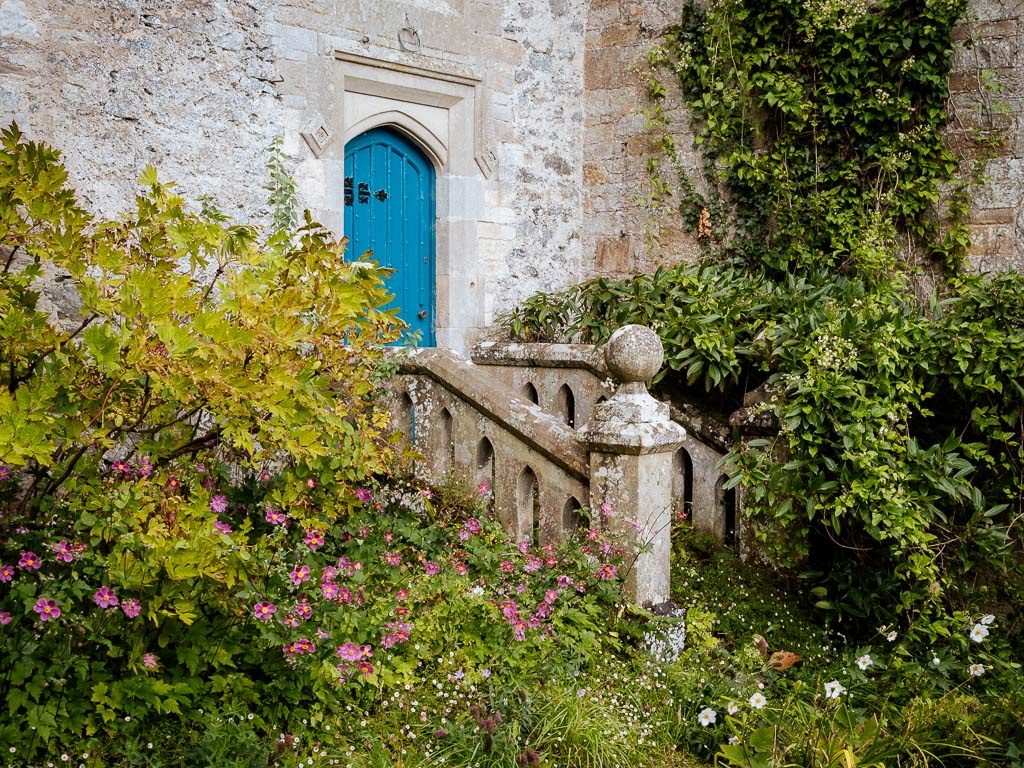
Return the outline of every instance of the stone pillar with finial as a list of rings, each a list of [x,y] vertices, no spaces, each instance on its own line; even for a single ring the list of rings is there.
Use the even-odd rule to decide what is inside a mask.
[[[601,517],[608,532],[627,541],[625,590],[627,598],[640,605],[653,606],[669,601],[671,539],[673,454],[685,441],[685,430],[670,419],[668,405],[657,400],[648,393],[645,383],[660,370],[665,356],[661,340],[653,330],[641,325],[627,325],[614,332],[604,347],[607,368],[621,383],[615,394],[608,400],[595,406],[591,421],[580,429],[580,438],[589,449],[591,505],[595,521]]]

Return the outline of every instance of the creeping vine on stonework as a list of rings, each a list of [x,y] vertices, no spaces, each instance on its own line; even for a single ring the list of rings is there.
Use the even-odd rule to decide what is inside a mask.
[[[967,247],[964,195],[956,194],[967,182],[955,182],[959,160],[941,140],[947,119],[947,84],[952,53],[951,32],[966,10],[966,0],[929,0],[922,2],[836,2],[832,0],[785,0],[771,4],[728,0],[704,9],[691,1],[681,20],[648,55],[658,74],[678,79],[686,103],[697,119],[696,141],[705,154],[707,182],[721,197],[707,202],[684,179],[679,207],[685,223],[697,233],[702,212],[729,256],[783,274],[827,267],[848,274],[882,274],[898,265],[889,260],[864,259],[877,251],[858,247],[862,232],[904,243],[901,254],[924,253],[954,272],[961,266]],[[668,90],[656,75],[650,80],[651,126],[657,130],[664,123],[662,106]],[[666,156],[675,164],[674,147],[666,146]]]

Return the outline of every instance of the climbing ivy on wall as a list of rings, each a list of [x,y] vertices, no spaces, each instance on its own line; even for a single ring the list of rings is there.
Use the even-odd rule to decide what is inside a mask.
[[[986,581],[1007,604],[1021,604],[1020,584],[1006,576],[1021,560],[1024,375],[1024,278],[1016,274],[985,280],[962,269],[969,241],[964,219],[971,181],[981,166],[963,168],[942,141],[954,26],[967,10],[965,0],[776,0],[720,0],[703,9],[692,3],[662,44],[651,50],[649,125],[661,138],[663,157],[650,160],[652,204],[664,213],[673,209],[704,245],[706,260],[625,279],[598,278],[558,294],[534,296],[504,319],[513,338],[602,343],[617,326],[634,321],[655,327],[666,345],[666,366],[655,382],[664,396],[700,399],[727,414],[741,404],[743,393],[765,384],[760,412],[777,430],[761,440],[739,440],[727,459],[732,484],[745,487],[745,511],[774,562],[819,570],[815,591],[824,610],[883,619],[897,606],[909,615],[939,610],[966,599],[963,585]],[[669,118],[675,106],[668,78],[677,78],[705,159],[704,181],[687,178]],[[942,266],[946,278],[933,296],[919,295],[915,271]],[[997,143],[997,136],[978,135],[978,143]]]
[[[705,10],[690,2],[679,25],[649,54],[653,63],[666,65],[678,77],[686,103],[700,122],[696,139],[708,157],[710,181],[725,193],[730,217],[717,216],[719,238],[730,233],[732,254],[781,273],[827,268],[871,274],[891,268],[887,260],[878,263],[878,249],[863,244],[895,238],[898,232],[951,268],[959,265],[968,241],[962,224],[938,232],[940,184],[952,180],[959,164],[940,139],[946,120],[947,82],[952,52],[951,30],[966,10],[966,0],[881,1],[855,0],[782,0],[772,3],[724,0]],[[660,102],[668,91],[652,78],[651,95]]]

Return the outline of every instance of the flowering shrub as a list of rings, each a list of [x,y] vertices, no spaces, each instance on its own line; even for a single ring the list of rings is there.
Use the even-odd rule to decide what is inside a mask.
[[[3,561],[18,559],[0,591],[6,624],[0,630],[0,673],[10,682],[0,723],[0,747],[28,761],[69,751],[89,753],[90,764],[108,764],[118,754],[117,739],[172,717],[188,727],[201,709],[218,712],[247,708],[267,744],[271,733],[348,706],[372,707],[392,691],[419,683],[438,657],[455,656],[463,673],[479,681],[491,673],[535,674],[548,667],[577,668],[610,642],[597,639],[608,607],[617,601],[617,583],[608,580],[600,534],[591,543],[541,548],[509,541],[497,525],[474,517],[435,520],[428,489],[400,483],[358,493],[364,500],[349,518],[330,525],[314,487],[288,507],[278,502],[277,477],[242,475],[206,467],[173,466],[143,474],[132,462],[98,479],[104,494],[74,514],[64,508],[49,525],[30,527],[25,516],[5,516]]]

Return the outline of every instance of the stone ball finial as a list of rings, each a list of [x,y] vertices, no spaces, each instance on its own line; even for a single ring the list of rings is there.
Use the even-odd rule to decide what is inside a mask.
[[[650,328],[636,324],[622,326],[612,334],[604,348],[605,359],[609,372],[623,383],[638,382],[645,382],[655,375],[662,366],[664,358],[664,349],[659,336]]]

